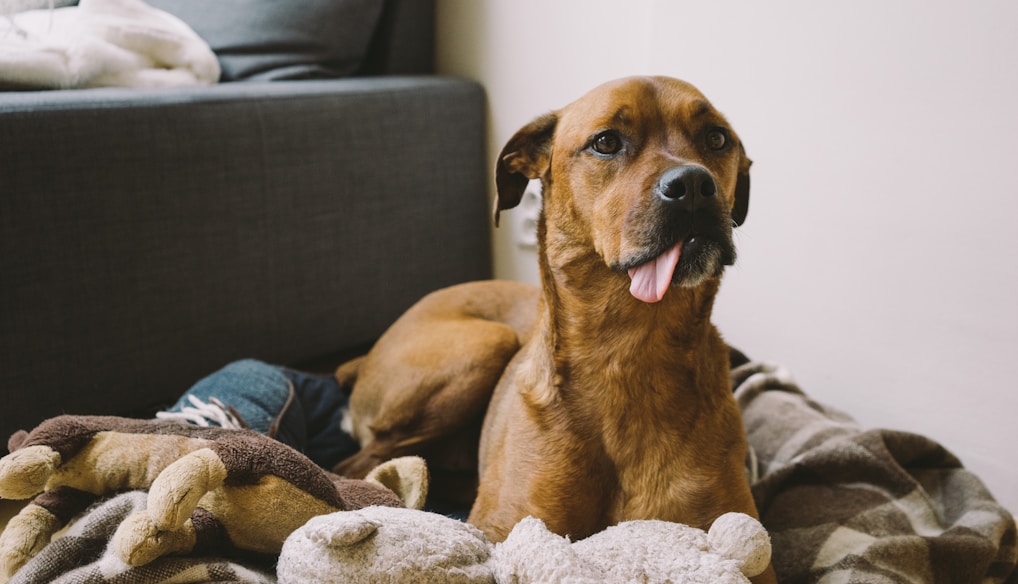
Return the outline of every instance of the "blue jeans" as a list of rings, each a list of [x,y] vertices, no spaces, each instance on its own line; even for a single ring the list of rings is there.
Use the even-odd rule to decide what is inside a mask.
[[[215,398],[234,413],[248,428],[276,439],[302,452],[318,465],[328,469],[359,450],[359,445],[339,427],[343,414],[348,405],[349,397],[332,376],[305,373],[249,359],[234,362],[197,382],[167,411],[179,413],[192,408],[194,403],[189,396],[208,404]],[[214,419],[206,418],[208,425],[223,425]]]

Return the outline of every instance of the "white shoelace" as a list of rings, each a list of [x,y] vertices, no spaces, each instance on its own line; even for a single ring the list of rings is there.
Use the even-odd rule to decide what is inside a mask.
[[[169,412],[163,411],[155,413],[157,418],[163,420],[174,420],[193,424],[204,427],[209,427],[214,423],[222,428],[231,429],[240,429],[247,427],[225,404],[215,397],[209,397],[209,404],[192,395],[187,395],[187,399],[192,406],[183,406],[180,412]]]

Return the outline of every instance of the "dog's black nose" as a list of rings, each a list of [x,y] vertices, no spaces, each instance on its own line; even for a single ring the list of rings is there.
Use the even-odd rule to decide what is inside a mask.
[[[695,206],[697,201],[715,196],[717,192],[717,187],[712,175],[706,168],[698,165],[685,165],[672,168],[663,173],[658,182],[656,188],[657,194],[666,201],[680,203],[691,206]]]

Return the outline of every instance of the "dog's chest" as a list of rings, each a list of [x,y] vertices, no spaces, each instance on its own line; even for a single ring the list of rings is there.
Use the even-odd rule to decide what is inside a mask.
[[[623,399],[601,403],[612,403],[612,412],[601,411],[599,429],[608,464],[606,472],[613,473],[618,495],[613,498],[610,522],[637,519],[661,519],[690,523],[699,522],[693,501],[703,501],[717,485],[717,478],[712,471],[726,455],[720,444],[728,442],[713,400],[692,398],[681,391],[664,391],[650,378],[638,376],[629,377],[629,394]],[[602,392],[613,393],[612,388],[602,387]],[[694,383],[694,379],[685,379],[685,383]],[[675,381],[667,389],[675,390]]]

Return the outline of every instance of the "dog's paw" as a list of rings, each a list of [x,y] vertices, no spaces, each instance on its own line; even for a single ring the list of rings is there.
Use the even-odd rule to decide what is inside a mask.
[[[19,449],[0,459],[0,498],[16,500],[28,499],[42,492],[47,483],[61,462],[60,454],[48,446],[42,445],[36,445]]]

